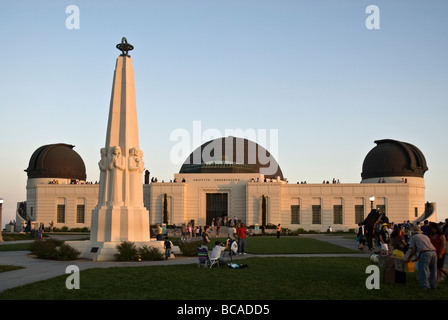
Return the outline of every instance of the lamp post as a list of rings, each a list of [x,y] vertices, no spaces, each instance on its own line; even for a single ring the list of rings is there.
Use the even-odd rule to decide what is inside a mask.
[[[375,198],[373,195],[369,197],[369,199],[371,203],[371,210],[373,210],[373,203],[375,199]]]
[[[0,242],[3,242],[2,233],[2,206],[4,201],[3,198],[0,198]]]

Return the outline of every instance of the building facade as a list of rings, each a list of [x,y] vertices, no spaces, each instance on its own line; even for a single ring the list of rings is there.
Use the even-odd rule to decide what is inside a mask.
[[[360,183],[290,183],[284,177],[279,165],[268,151],[247,139],[229,137],[216,139],[203,145],[191,154],[170,182],[149,182],[148,175],[142,184],[144,206],[149,210],[149,224],[165,223],[179,226],[186,222],[198,225],[208,225],[236,218],[249,226],[275,225],[279,224],[294,231],[300,229],[324,232],[329,228],[346,231],[356,228],[373,208],[385,213],[391,222],[400,223],[408,220],[413,221],[429,214],[425,210],[425,190],[424,173],[428,170],[425,159],[420,150],[413,145],[390,139],[375,141],[377,145],[365,156]],[[81,157],[73,150],[73,146],[65,144],[55,144],[41,147],[32,155],[28,169],[27,200],[18,206],[17,221],[31,220],[37,227],[41,222],[47,227],[52,221],[55,227],[90,228],[93,211],[98,203],[99,184],[86,182],[85,167]],[[436,211],[429,218],[436,221]]]

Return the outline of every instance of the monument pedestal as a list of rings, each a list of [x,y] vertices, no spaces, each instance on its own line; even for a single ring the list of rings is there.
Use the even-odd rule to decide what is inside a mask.
[[[138,207],[103,206],[99,208],[94,209],[92,215],[92,224],[90,240],[93,242],[119,242],[123,241],[138,242],[145,242],[150,241],[149,225],[149,214],[146,208],[142,206]]]

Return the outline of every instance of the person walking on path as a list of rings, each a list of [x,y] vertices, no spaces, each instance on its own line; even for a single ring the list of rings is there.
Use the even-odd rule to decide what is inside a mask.
[[[364,225],[363,223],[359,223],[358,226],[358,231],[357,235],[358,247],[361,251],[363,251],[365,246],[365,238]]]
[[[165,237],[164,245],[165,253],[165,259],[169,259],[171,256],[171,251],[172,249],[171,244],[171,240],[170,242],[169,237]]]

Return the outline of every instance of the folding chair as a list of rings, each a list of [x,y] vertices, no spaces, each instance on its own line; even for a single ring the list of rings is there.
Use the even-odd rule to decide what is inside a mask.
[[[211,264],[210,262],[208,250],[206,247],[199,247],[198,249],[197,247],[198,259],[199,259],[198,268],[202,266],[202,267],[206,267]]]
[[[222,265],[226,264],[224,260],[223,259],[225,251],[223,251],[225,250],[221,251],[219,257],[214,258],[210,257],[210,255],[209,253],[210,268],[216,265],[216,266],[221,267],[221,263]]]
[[[210,264],[210,268],[211,268],[216,265],[216,266],[220,267],[220,265],[219,261],[220,257],[216,258],[209,258]]]

